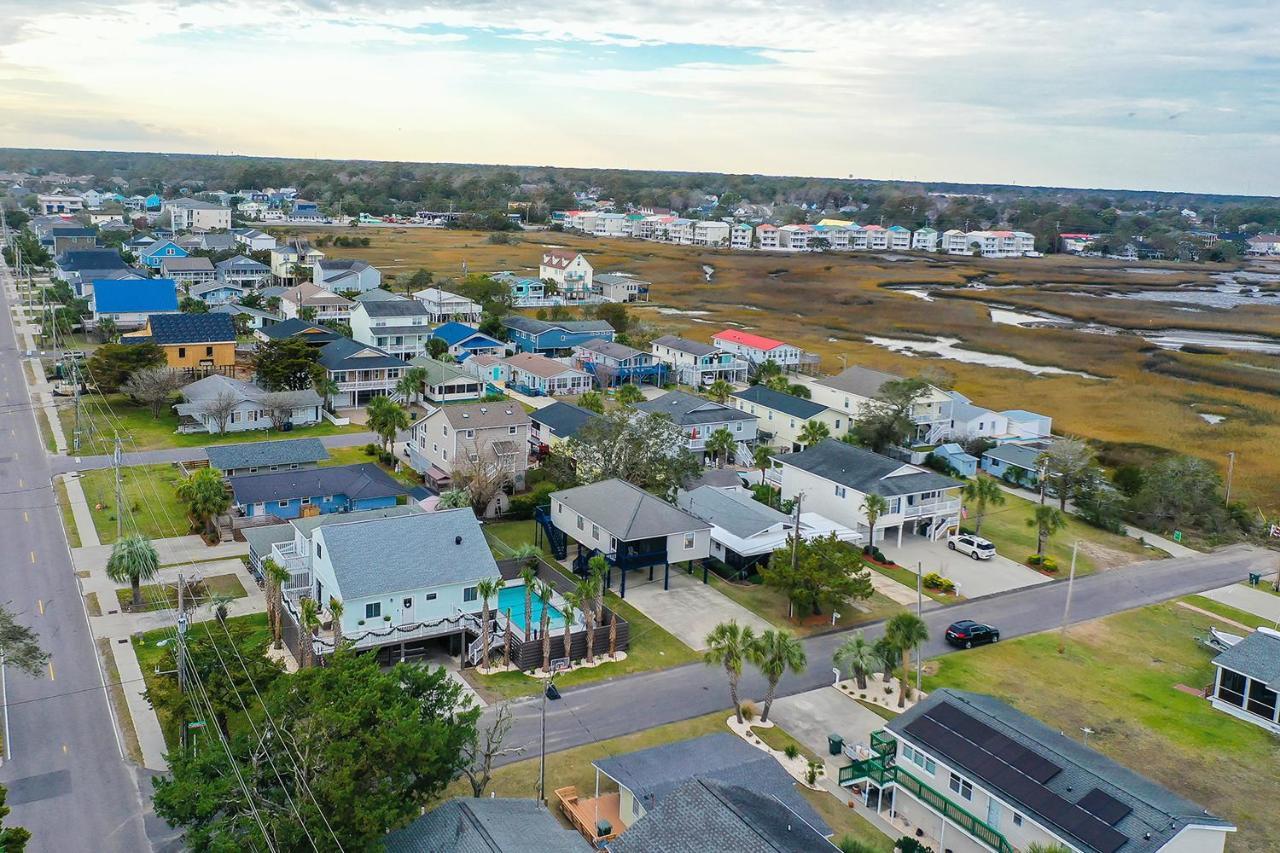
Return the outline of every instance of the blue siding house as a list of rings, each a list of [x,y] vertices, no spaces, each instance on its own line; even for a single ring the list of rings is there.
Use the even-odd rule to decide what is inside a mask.
[[[179,307],[176,283],[171,279],[99,279],[92,282],[92,292],[90,303],[94,327],[104,319],[111,319],[120,330],[142,328],[151,315],[179,313]]]
[[[1042,448],[1035,446],[1012,444],[997,445],[982,455],[981,468],[989,474],[1011,483],[1033,487],[1038,483],[1041,464],[1039,460]]]
[[[480,332],[475,328],[460,322],[453,321],[442,324],[433,331],[432,336],[445,342],[448,346],[448,353],[462,360],[473,355],[488,355],[501,356],[506,354],[507,350],[506,344]]]
[[[503,325],[507,328],[509,341],[521,352],[549,355],[566,353],[576,347],[596,339],[610,342],[614,340],[615,330],[604,320],[560,321],[553,322],[513,315],[503,319]]]
[[[933,450],[931,455],[950,465],[957,473],[965,477],[972,477],[976,476],[979,459],[964,451],[961,445],[957,443],[946,443]]]
[[[408,495],[408,490],[374,463],[238,476],[227,479],[233,493],[233,503],[243,516],[253,518],[269,515],[284,519],[292,519],[312,515],[369,510],[396,506],[401,495]]]
[[[158,270],[164,260],[170,258],[184,258],[190,256],[188,251],[170,240],[159,240],[142,250],[140,260],[145,266]]]

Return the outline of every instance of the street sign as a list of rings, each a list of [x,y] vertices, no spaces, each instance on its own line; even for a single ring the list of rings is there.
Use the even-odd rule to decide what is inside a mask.
[[[191,730],[202,728],[206,726],[206,721],[202,720],[197,720],[186,723],[186,729]]]
[[[1175,530],[1173,534],[1173,541],[1181,543],[1183,536],[1181,530]]]

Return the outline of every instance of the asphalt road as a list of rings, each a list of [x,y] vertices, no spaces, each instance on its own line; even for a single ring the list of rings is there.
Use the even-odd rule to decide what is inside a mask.
[[[138,851],[150,848],[145,825],[150,824],[159,839],[165,832],[153,816],[148,821],[140,787],[151,783],[123,760],[53,491],[48,460],[30,405],[9,308],[9,270],[0,264],[0,421],[0,600],[19,614],[19,621],[34,628],[50,658],[50,668],[34,678],[10,669],[7,674],[8,748],[0,774],[0,784],[7,786],[11,822],[27,827],[34,835],[28,849],[34,853],[66,853],[70,851]]]
[[[693,664],[564,690],[560,700],[547,702],[547,749],[550,753],[731,707],[723,668]],[[1274,571],[1277,555],[1272,551],[1236,546],[1210,555],[1143,562],[1076,580],[1071,603],[1070,622],[1076,623],[1216,588],[1245,579],[1250,570]],[[924,647],[924,658],[955,652],[941,639],[946,625],[966,617],[998,626],[1004,640],[1056,628],[1061,623],[1067,591],[1065,580],[1011,591],[924,612],[931,639]],[[779,686],[779,695],[791,695],[833,683],[832,660],[834,649],[850,635],[847,631],[807,639],[808,668],[799,675],[787,674]],[[541,697],[514,704],[515,722],[506,744],[530,746],[522,756],[508,757],[501,764],[538,754]],[[748,666],[741,681],[740,696],[759,699],[766,689],[763,679]],[[873,640],[882,634],[883,622],[863,627],[864,635]]]

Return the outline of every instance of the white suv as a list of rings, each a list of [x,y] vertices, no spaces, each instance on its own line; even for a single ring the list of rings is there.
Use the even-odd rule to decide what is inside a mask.
[[[948,535],[948,546],[951,550],[966,554],[975,560],[982,560],[991,559],[996,553],[995,546],[987,540],[972,534],[959,533]]]

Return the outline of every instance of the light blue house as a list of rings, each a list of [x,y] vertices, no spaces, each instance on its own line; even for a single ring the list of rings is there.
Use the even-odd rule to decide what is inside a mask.
[[[959,474],[965,477],[972,477],[976,475],[979,459],[964,451],[962,445],[955,443],[947,443],[935,448],[930,455],[941,460],[949,465]]]
[[[998,477],[1010,483],[1033,487],[1039,482],[1041,447],[1032,445],[1004,444],[992,448],[983,454],[981,461],[982,470],[993,476]]]
[[[593,340],[614,341],[616,331],[604,320],[559,321],[546,321],[515,315],[504,317],[502,321],[508,332],[508,339],[518,351],[546,355],[566,354],[574,348]]]
[[[475,328],[459,322],[451,321],[438,327],[433,331],[432,336],[445,342],[448,347],[448,353],[461,360],[476,355],[486,355],[501,356],[506,354],[508,349],[506,344],[480,332]]]
[[[153,193],[145,198],[144,205],[145,209],[150,210],[160,210],[163,206],[163,198],[158,194]]]
[[[408,490],[374,463],[363,464],[231,477],[228,482],[233,494],[233,505],[246,517],[254,518],[270,515],[285,520],[307,515],[360,511],[395,506],[402,495],[408,495]]]
[[[144,265],[152,269],[159,269],[164,260],[172,258],[187,258],[190,252],[168,239],[156,241],[141,251],[140,260]]]

